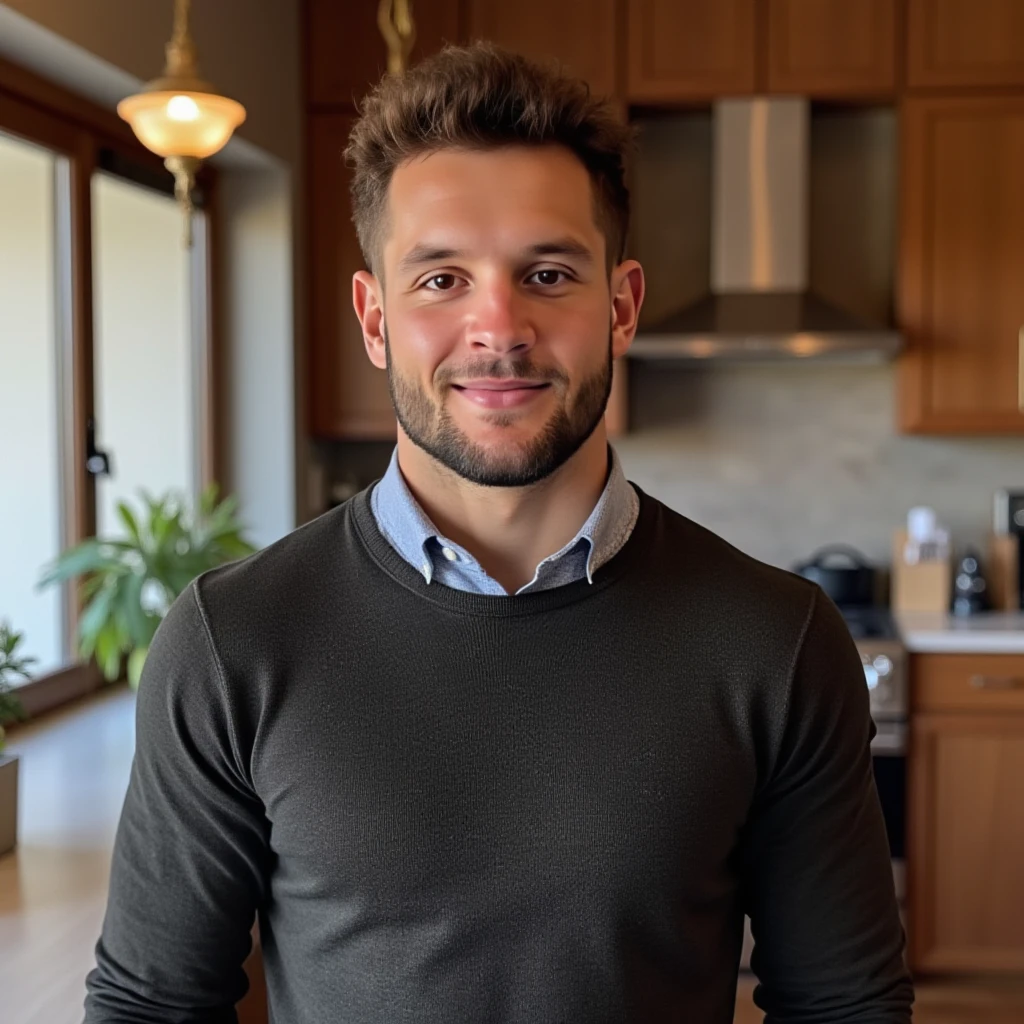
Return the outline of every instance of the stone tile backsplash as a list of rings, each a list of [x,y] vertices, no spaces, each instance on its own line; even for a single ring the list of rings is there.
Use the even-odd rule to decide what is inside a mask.
[[[631,367],[631,433],[615,442],[630,480],[759,559],[788,568],[820,546],[837,540],[855,545],[874,561],[888,564],[891,530],[905,522],[906,509],[916,504],[930,504],[952,531],[956,547],[983,542],[992,522],[992,495],[999,487],[1024,488],[1024,438],[951,438],[904,436],[895,432],[894,368],[789,363],[770,366],[725,366],[696,370],[633,363]]]

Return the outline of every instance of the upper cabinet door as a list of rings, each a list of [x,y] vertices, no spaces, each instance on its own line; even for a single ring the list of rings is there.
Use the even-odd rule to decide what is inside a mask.
[[[757,80],[755,54],[756,0],[627,0],[627,34],[628,38],[627,97],[630,101],[658,103],[710,99],[720,95],[754,94]]]
[[[768,89],[773,93],[787,92],[818,96],[884,96],[894,92],[896,84],[896,0],[768,0]]]
[[[1024,324],[1024,119],[1024,96],[996,96],[983,98],[918,98],[905,101],[902,113],[901,223],[899,290],[900,320],[907,335],[908,351],[901,360],[901,425],[905,430],[940,433],[1024,433],[1024,352],[1020,332]]]
[[[563,64],[568,72],[586,80],[596,95],[612,95],[617,91],[615,0],[518,0],[515,4],[492,0],[468,0],[468,38],[488,40],[532,59],[555,59]]]
[[[310,103],[352,105],[378,81],[387,69],[387,47],[377,24],[378,0],[305,0],[307,98]],[[413,16],[416,28],[416,41],[411,57],[412,63],[438,50],[447,42],[459,43],[459,0],[413,0]]]
[[[340,439],[393,439],[396,434],[395,416],[391,404],[386,373],[372,365],[365,350],[361,327],[352,306],[352,275],[365,266],[351,218],[349,175],[342,155],[355,117],[348,113],[318,112],[309,115],[309,250],[310,304],[308,381],[310,432],[314,437]]]
[[[1024,85],[1024,2],[1020,0],[909,0],[907,40],[907,81],[910,88],[977,86]]]

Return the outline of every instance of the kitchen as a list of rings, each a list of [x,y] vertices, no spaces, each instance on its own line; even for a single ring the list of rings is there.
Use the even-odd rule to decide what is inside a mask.
[[[231,279],[226,327],[245,339],[227,357],[229,443],[246,450],[257,469],[228,475],[237,488],[255,482],[297,509],[293,526],[326,511],[381,475],[394,446],[394,417],[384,375],[370,366],[350,301],[352,273],[363,266],[350,218],[343,148],[361,96],[395,57],[414,62],[448,42],[487,38],[532,57],[559,59],[607,96],[638,131],[631,177],[634,225],[628,253],[643,261],[649,286],[641,332],[629,357],[617,364],[606,424],[629,479],[754,557],[818,581],[841,608],[859,649],[877,733],[873,754],[918,994],[915,1020],[1003,1024],[1024,1019],[1024,812],[1017,781],[1024,772],[1024,222],[1024,6],[1019,0],[537,0],[301,0],[282,0],[261,28],[219,2],[195,4],[200,48],[218,82],[248,62],[247,99],[257,142],[294,137],[295,163],[282,141],[267,163],[283,197],[269,219],[237,167],[222,166],[222,197],[247,215],[253,234],[221,239],[253,256]],[[58,1019],[43,998],[64,986],[66,1019],[78,1019],[81,982],[99,926],[109,849],[131,756],[133,694],[122,686],[52,724],[31,724],[12,736],[23,762],[21,806],[46,810],[44,833],[71,807],[78,851],[40,850],[38,827],[0,869],[0,946],[22,953],[22,930],[58,952],[7,961],[6,993],[48,1022]],[[245,1024],[267,1020],[259,945],[245,965],[253,984],[239,1011]],[[285,208],[295,202],[295,297],[291,293],[291,235],[278,262],[267,258],[271,229],[292,230]],[[272,389],[250,372],[270,336],[279,347]],[[131,74],[149,75],[167,28],[162,21]],[[743,973],[736,1021],[761,1020]],[[49,767],[70,765],[74,779],[57,787]],[[49,972],[61,956],[68,967],[58,986]],[[289,18],[302,24],[301,45],[285,29]],[[73,908],[74,921],[51,912],[61,901]],[[23,894],[32,918],[12,914]],[[415,40],[402,25],[405,12],[415,19]],[[75,855],[86,883],[72,880]],[[86,757],[96,772],[74,770]]]
[[[870,570],[841,554],[824,558],[818,577],[870,576],[870,603],[888,606],[859,640],[881,735],[876,772],[892,826],[899,889],[905,893],[910,963],[918,974],[1024,973],[1024,892],[1015,866],[1024,850],[1024,821],[1010,781],[1024,768],[1024,648],[1017,512],[1024,480],[1024,213],[1020,200],[1024,130],[1024,8],[1006,2],[760,0],[497,5],[433,2],[415,5],[417,58],[449,40],[486,37],[533,57],[558,58],[618,102],[639,135],[631,177],[634,227],[629,252],[644,264],[649,288],[634,350],[617,368],[607,424],[630,480],[759,559],[793,570],[830,545],[848,545]],[[339,159],[358,95],[380,63],[363,44],[377,26],[344,18],[335,3],[308,3],[307,121],[314,219],[311,225],[310,500],[313,510],[336,504],[380,474],[390,453],[393,423],[386,387],[367,363],[342,283],[360,263],[347,218],[344,170]],[[896,535],[920,507],[931,510],[949,542],[939,565],[908,564]],[[965,583],[973,615],[949,615],[963,559],[973,553],[984,581]],[[775,309],[757,311],[757,296],[775,292]],[[855,635],[863,613],[848,612]]]

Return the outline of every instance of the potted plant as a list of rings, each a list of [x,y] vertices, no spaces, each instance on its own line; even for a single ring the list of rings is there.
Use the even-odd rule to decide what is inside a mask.
[[[9,852],[16,845],[18,802],[18,758],[4,753],[5,739],[4,724],[14,720],[20,720],[25,717],[20,701],[11,691],[11,684],[15,678],[30,679],[28,668],[37,659],[20,656],[17,651],[23,640],[22,634],[15,632],[5,623],[0,623],[0,855]]]
[[[117,513],[125,532],[119,537],[93,537],[63,552],[44,572],[40,587],[79,578],[84,607],[78,625],[78,647],[81,657],[94,659],[108,682],[121,678],[127,658],[127,677],[132,687],[137,687],[148,648],[159,623],[175,599],[193,579],[205,571],[256,551],[244,537],[236,514],[237,500],[232,496],[218,502],[218,486],[212,483],[203,493],[193,511],[181,497],[171,492],[157,499],[140,491],[143,508],[139,516],[124,502],[117,503]]]

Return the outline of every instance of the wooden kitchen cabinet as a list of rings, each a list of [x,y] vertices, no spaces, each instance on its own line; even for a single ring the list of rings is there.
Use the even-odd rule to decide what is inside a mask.
[[[756,58],[757,0],[627,0],[627,72],[626,95],[631,102],[670,103],[676,101],[708,100],[723,95],[752,94],[756,86]]]
[[[377,1],[371,0],[353,3],[348,0],[306,0],[304,6],[305,56],[307,101],[313,104],[354,105],[380,78],[387,67],[387,47],[377,25]],[[413,15],[416,28],[416,41],[411,57],[412,63],[442,48],[445,42],[461,43],[458,0],[414,0]]]
[[[768,0],[768,41],[767,68],[769,92],[799,94],[815,97],[884,97],[894,93],[897,79],[896,0]]]
[[[570,73],[586,80],[594,94],[609,96],[617,92],[616,23],[616,0],[562,0],[556,4],[548,0],[520,0],[516,3],[497,3],[492,0],[467,0],[467,33],[469,41],[485,39],[532,59],[545,60],[556,59]]]
[[[365,351],[361,329],[352,306],[352,274],[365,266],[351,219],[349,176],[342,154],[355,116],[349,113],[314,112],[309,114],[309,215],[310,339],[309,368],[311,434],[316,437],[342,439],[389,439],[395,437],[396,427],[385,372],[372,366]]]
[[[900,263],[897,287],[900,323],[907,337],[907,351],[900,361],[900,425],[909,432],[963,434],[1024,434],[1024,412],[1021,408],[1024,361],[1020,332],[1024,319],[1024,95],[969,98],[910,98],[902,106]]]
[[[909,767],[908,928],[910,963],[914,971],[1024,971],[1024,801],[1020,792],[1024,773],[1024,656],[944,655],[912,656],[913,717]]]
[[[984,86],[1024,86],[1024,4],[1019,0],[908,0],[907,21],[907,83],[909,88],[954,88]]]

